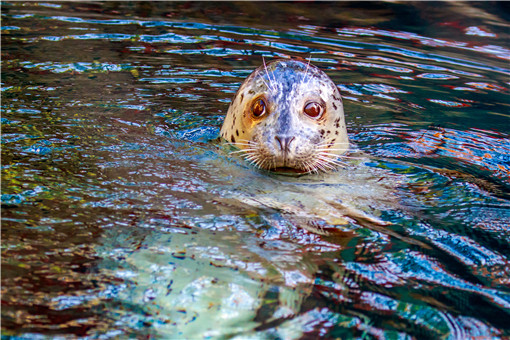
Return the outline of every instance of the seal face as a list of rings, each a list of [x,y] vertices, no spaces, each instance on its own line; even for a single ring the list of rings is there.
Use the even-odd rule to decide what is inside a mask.
[[[268,170],[306,173],[332,170],[343,163],[337,159],[348,150],[349,144],[345,123],[342,99],[337,87],[327,75],[315,66],[295,60],[278,60],[263,65],[254,71],[243,83],[232,100],[220,132],[221,136],[230,143],[237,147],[245,158],[260,168]]]

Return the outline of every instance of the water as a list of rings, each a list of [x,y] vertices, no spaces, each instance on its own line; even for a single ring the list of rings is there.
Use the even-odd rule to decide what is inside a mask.
[[[104,3],[3,2],[2,7],[2,335],[7,338],[156,338],[173,339],[232,338],[379,338],[454,339],[510,337],[509,222],[510,218],[509,13],[506,2],[396,3],[149,3],[108,2]],[[216,140],[228,103],[245,77],[262,63],[262,55],[268,60],[289,57],[308,59],[330,75],[343,95],[350,140],[366,157],[335,173],[292,178],[257,171]]]

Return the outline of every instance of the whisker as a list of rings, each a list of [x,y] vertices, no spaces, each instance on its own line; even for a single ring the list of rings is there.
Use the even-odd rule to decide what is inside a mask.
[[[327,172],[327,169],[324,168],[323,163],[324,162],[317,158],[315,158],[315,159],[311,161],[311,166],[316,170],[320,170],[324,172]]]
[[[273,81],[270,76],[267,68],[267,64],[265,63],[265,59],[263,55],[262,57],[264,66],[266,74],[268,78],[269,83],[274,87],[271,88],[270,86],[269,88],[274,91],[275,91],[275,90],[274,86]],[[276,80],[275,81],[276,83]]]
[[[250,141],[246,141],[240,140],[242,141],[238,141],[234,143],[231,143],[235,146],[240,146],[252,148],[254,147],[253,143]]]
[[[338,157],[348,159],[352,159],[359,160],[366,159],[362,157],[357,157],[345,155],[337,155]]]
[[[255,161],[255,163],[256,167],[261,168],[262,168],[261,164],[263,163],[263,160],[259,158]]]
[[[316,158],[317,160],[323,164],[326,164],[332,167],[347,167],[348,164],[344,162],[338,160],[337,158],[330,155],[318,154]]]
[[[317,171],[316,169],[310,161],[305,161],[303,165],[304,166],[306,171],[308,172],[306,173],[316,173]]]
[[[304,80],[306,79],[308,69],[310,64],[311,58],[311,53],[308,61],[307,66],[305,70],[305,72],[302,79],[301,84],[304,84]]]
[[[243,150],[256,150],[253,146],[253,145],[246,144],[242,145],[244,144],[241,144],[237,145],[233,145],[236,146],[240,149]]]
[[[346,149],[332,148],[317,148],[314,150],[321,151],[347,151]]]
[[[255,159],[249,160],[247,159],[248,162],[254,166],[258,167],[258,163],[259,159],[257,158]]]
[[[332,162],[328,161],[324,161],[326,165],[327,164],[331,166],[331,167],[336,169],[337,168],[346,168],[347,166],[346,164],[342,163]]]
[[[246,150],[238,150],[234,151],[231,151],[230,154],[245,153],[246,153]]]
[[[334,155],[322,152],[318,152],[316,157],[319,157],[323,159],[334,160],[338,159],[337,158],[336,155]]]
[[[331,153],[330,150],[325,150],[321,151],[317,150],[318,152],[316,153],[332,158],[336,158],[340,156],[342,155],[338,155],[334,153]]]
[[[234,154],[241,154],[239,155],[245,159],[245,160],[249,160],[254,158],[257,157],[256,152],[256,151],[251,150],[245,151],[247,150],[238,150],[240,151],[235,151],[230,153],[231,155]]]
[[[319,158],[320,161],[322,165],[331,169],[335,168],[335,165],[337,165],[334,160],[326,159]]]
[[[261,164],[261,166],[267,169],[269,169],[270,168],[269,163],[270,165],[270,160],[266,158],[266,160],[265,158]]]
[[[334,157],[332,157],[328,155],[319,154],[317,157],[319,159],[325,162],[339,166],[345,167],[346,165],[347,167],[347,163],[340,161]]]
[[[326,170],[321,162],[317,162],[315,165],[318,166],[316,167],[320,169],[324,172],[327,172],[327,168]]]
[[[309,164],[305,163],[301,165],[303,166],[305,171],[307,172],[305,173],[311,173],[313,169]]]
[[[259,73],[258,74],[259,76],[268,89],[272,89],[271,88],[266,81],[265,81],[263,76]]]

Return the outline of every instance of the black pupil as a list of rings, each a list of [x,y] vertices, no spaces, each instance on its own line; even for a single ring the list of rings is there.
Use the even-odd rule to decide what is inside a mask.
[[[259,99],[254,103],[252,111],[253,111],[254,116],[260,116],[264,113],[265,109],[265,104],[263,100]]]
[[[320,105],[317,103],[310,103],[306,105],[304,110],[307,115],[311,117],[316,117],[320,115],[321,109]]]

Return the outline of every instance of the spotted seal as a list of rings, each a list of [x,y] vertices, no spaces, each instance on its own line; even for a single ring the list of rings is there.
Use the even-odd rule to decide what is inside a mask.
[[[223,138],[238,148],[240,153],[250,162],[263,169],[277,171],[293,170],[293,172],[306,173],[332,170],[343,164],[339,159],[348,149],[349,144],[344,115],[342,98],[336,85],[324,72],[309,63],[293,60],[276,60],[269,63],[265,63],[250,74],[242,84],[231,102],[220,132]]]

